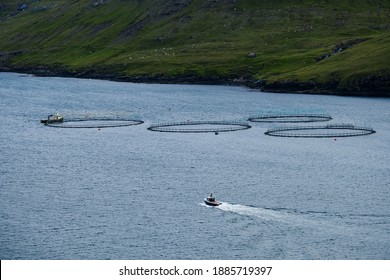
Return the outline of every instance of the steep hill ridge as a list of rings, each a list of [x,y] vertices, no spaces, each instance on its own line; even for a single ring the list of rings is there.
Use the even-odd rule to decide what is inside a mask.
[[[368,0],[330,1],[288,0],[171,0],[167,1],[145,0],[92,0],[66,1],[32,0],[24,2],[10,0],[0,3],[0,69],[4,71],[22,71],[45,75],[79,76],[132,81],[244,84],[270,91],[322,93],[353,95],[390,96],[390,1]]]

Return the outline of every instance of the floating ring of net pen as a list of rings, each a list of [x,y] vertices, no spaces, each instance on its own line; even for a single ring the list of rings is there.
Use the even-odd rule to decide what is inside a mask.
[[[139,125],[145,122],[141,120],[125,119],[100,118],[102,119],[73,119],[65,120],[62,122],[54,122],[44,124],[50,127],[63,128],[109,128],[122,127]]]
[[[254,116],[249,118],[248,117],[248,121],[254,122],[277,123],[295,123],[316,122],[330,121],[333,118],[329,115],[325,114],[267,114],[265,115]]]
[[[367,127],[355,126],[351,124],[328,124],[330,125],[318,126],[288,126],[271,128],[264,134],[266,135],[280,137],[310,138],[321,138],[344,137],[363,136],[372,134],[376,132],[374,129]]]
[[[229,132],[248,129],[252,127],[246,123],[237,122],[217,121],[187,121],[185,122],[174,122],[170,123],[154,124],[149,127],[148,130],[160,132],[165,132],[188,133],[208,133],[212,132],[216,133],[223,132]]]

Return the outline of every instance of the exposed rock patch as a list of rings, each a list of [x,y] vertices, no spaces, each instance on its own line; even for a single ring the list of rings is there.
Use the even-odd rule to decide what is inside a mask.
[[[161,18],[174,15],[180,12],[189,6],[192,2],[192,0],[170,0],[172,1],[167,1],[166,5],[163,6],[164,8],[160,10],[153,10],[149,11],[147,15],[146,15],[141,19],[136,22],[129,25],[126,29],[121,32],[122,35],[128,37],[133,37],[145,26],[150,23],[154,21],[161,20]],[[184,16],[180,17],[184,20],[189,20],[191,19]]]
[[[335,45],[331,53],[323,55],[322,56],[315,59],[318,62],[328,58],[334,55],[346,50],[346,49],[350,48],[355,45],[363,42],[369,40],[366,38],[360,38],[352,40],[345,42],[343,42],[339,44]]]

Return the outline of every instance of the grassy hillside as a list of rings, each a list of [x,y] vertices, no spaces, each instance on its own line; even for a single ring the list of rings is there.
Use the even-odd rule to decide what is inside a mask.
[[[69,1],[32,0],[24,2],[8,0],[0,3],[0,65],[3,69],[31,71],[46,73],[130,79],[141,78],[164,81],[209,82],[231,82],[242,83],[274,91],[323,92],[360,95],[390,95],[390,1],[370,0],[318,1],[300,0],[171,0],[167,1],[145,0],[91,0]],[[257,57],[247,57],[248,52],[255,52]]]

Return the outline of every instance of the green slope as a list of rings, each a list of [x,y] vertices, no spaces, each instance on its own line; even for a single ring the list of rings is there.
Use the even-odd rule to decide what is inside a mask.
[[[64,73],[101,77],[148,77],[152,79],[179,81],[186,76],[186,81],[233,82],[244,83],[274,91],[302,91],[346,94],[389,95],[390,51],[390,1],[368,0],[331,1],[241,0],[172,0],[168,1],[108,0],[53,1],[45,0],[24,2],[29,6],[22,11],[20,1],[4,1],[0,5],[0,65],[4,69],[34,71],[38,69],[46,69],[58,74]],[[257,57],[248,57],[247,52],[255,52]]]

